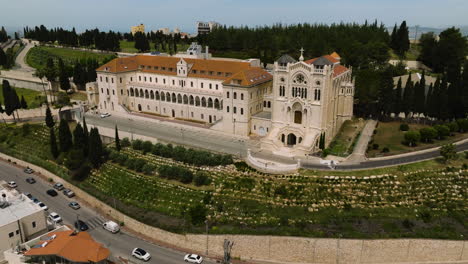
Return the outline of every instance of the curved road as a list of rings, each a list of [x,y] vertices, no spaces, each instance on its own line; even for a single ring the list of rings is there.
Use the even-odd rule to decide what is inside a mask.
[[[39,176],[25,174],[22,169],[4,161],[0,160],[0,180],[11,181],[15,181],[18,185],[18,191],[30,193],[35,197],[46,204],[49,208],[48,212],[56,212],[64,219],[64,223],[73,226],[74,221],[78,218],[88,224],[90,228],[89,232],[95,240],[101,243],[111,251],[111,255],[115,257],[119,256],[130,260],[134,263],[153,263],[176,264],[184,263],[183,258],[185,253],[156,245],[134,236],[124,231],[116,234],[113,234],[100,227],[107,219],[100,215],[90,207],[84,206],[82,203],[80,209],[74,210],[68,207],[68,203],[74,199],[67,198],[60,191],[58,196],[52,197],[46,194],[47,190],[52,188],[51,184],[43,180]],[[148,262],[139,261],[129,255],[134,247],[140,247],[146,250],[152,255],[152,259]],[[38,181],[34,184],[29,184],[25,182],[26,177],[32,177]],[[215,262],[209,261],[204,261],[204,263],[212,264]]]

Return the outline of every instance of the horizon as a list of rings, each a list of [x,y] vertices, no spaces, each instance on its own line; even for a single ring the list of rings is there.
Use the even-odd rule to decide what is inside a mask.
[[[461,28],[468,27],[468,18],[464,11],[468,10],[468,1],[458,0],[437,1],[433,0],[415,0],[408,2],[401,0],[381,0],[377,6],[372,0],[359,0],[351,2],[344,0],[331,0],[327,2],[318,1],[296,0],[286,3],[275,0],[260,0],[247,2],[247,0],[202,0],[196,5],[186,0],[178,0],[174,1],[162,0],[153,1],[149,0],[132,1],[128,0],[105,0],[95,3],[90,0],[84,0],[77,2],[69,0],[23,0],[7,2],[3,6],[2,25],[10,32],[22,31],[25,26],[33,27],[43,25],[49,28],[61,27],[65,29],[75,28],[79,33],[89,29],[98,28],[103,31],[130,32],[130,27],[143,23],[147,32],[161,28],[168,28],[172,30],[177,27],[183,32],[192,33],[196,31],[195,25],[196,21],[214,21],[227,26],[245,26],[252,27],[273,25],[279,23],[286,25],[303,24],[323,24],[354,23],[363,24],[366,20],[370,23],[376,20],[388,28],[405,20],[410,27],[418,26],[424,28],[444,29],[453,26]],[[423,6],[425,10],[418,10]],[[23,8],[28,5],[28,9]],[[74,12],[70,13],[71,8]]]

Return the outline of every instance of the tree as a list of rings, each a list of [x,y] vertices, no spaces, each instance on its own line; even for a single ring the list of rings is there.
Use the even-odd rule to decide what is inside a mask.
[[[395,24],[393,28],[393,30],[391,34],[390,41],[390,46],[393,50],[397,50],[398,48],[398,42],[397,29],[398,31],[397,26],[397,24]]]
[[[21,97],[20,105],[21,103],[21,108],[23,109],[27,109],[28,107],[27,103],[23,95]]]
[[[88,158],[94,168],[98,168],[101,165],[102,161],[103,151],[104,153],[102,142],[97,128],[92,128],[90,132],[89,138],[88,151]]]
[[[440,154],[443,158],[445,162],[456,158],[457,157],[455,145],[453,144],[445,144],[447,145],[443,145],[440,149]]]
[[[413,105],[414,98],[413,100],[414,94],[413,87],[413,83],[411,79],[411,73],[409,73],[408,77],[403,93],[402,103],[403,103],[402,109],[405,114],[405,117],[408,118],[409,113],[413,110],[414,106]]]
[[[116,150],[120,152],[121,148],[120,140],[119,138],[117,125],[115,125],[115,142]]]
[[[438,134],[438,131],[435,129],[431,127],[427,127],[425,128],[421,128],[419,131],[421,139],[421,141],[428,143],[433,141],[432,140],[436,138]]]
[[[404,134],[405,143],[409,146],[411,147],[416,145],[416,144],[420,139],[421,138],[419,132],[415,131],[409,131]]]
[[[7,57],[3,49],[0,48],[0,66],[5,66],[7,62]]]
[[[65,65],[62,59],[60,57],[59,62],[59,78],[60,88],[65,91],[67,91],[70,89],[70,85],[69,76]]]
[[[46,104],[48,108],[49,106],[47,93],[45,88],[43,79],[45,76],[45,71],[42,67],[41,69],[35,69],[37,70],[33,73],[33,77],[34,76],[38,77],[41,81],[43,90],[45,95],[46,95]]]
[[[68,123],[65,119],[61,119],[59,125],[59,146],[60,152],[66,152],[70,150],[73,145],[72,136]]]
[[[50,145],[51,153],[55,160],[59,155],[59,149],[58,149],[56,140],[55,133],[53,128],[50,128]]]
[[[394,91],[394,98],[393,111],[396,117],[398,117],[400,113],[401,113],[403,108],[402,95],[402,81],[401,76],[398,81],[396,89]]]
[[[417,85],[415,86],[414,93],[414,104],[413,102],[414,108],[414,112],[420,114],[424,113],[425,109],[425,104],[426,100],[425,89],[426,85],[425,80],[425,72],[423,72],[421,79]]]
[[[440,141],[441,140],[450,135],[450,131],[449,127],[448,127],[444,125],[438,125],[434,126],[434,128],[437,132],[437,137]]]
[[[79,62],[75,64],[73,72],[73,82],[78,86],[76,87],[80,90],[84,90],[84,87],[87,81],[86,71],[84,69],[81,63]]]
[[[396,48],[397,53],[401,56],[404,56],[405,52],[409,50],[410,45],[409,38],[409,30],[406,24],[406,21],[403,21],[400,26],[397,32],[397,50]]]
[[[55,123],[55,122],[52,115],[51,111],[49,107],[47,107],[46,112],[45,122],[47,127],[52,128],[54,127]]]
[[[85,138],[83,129],[81,125],[81,124],[78,123],[74,131],[73,132],[74,148],[81,149],[83,149],[85,145]]]
[[[87,157],[88,152],[89,142],[89,133],[86,122],[84,115],[83,118],[83,131],[85,144],[84,145],[84,153]]]
[[[380,79],[379,100],[379,104],[381,113],[385,116],[389,115],[392,111],[392,105],[394,101],[393,98],[394,94],[393,87],[394,87],[391,68],[387,68],[383,73]]]

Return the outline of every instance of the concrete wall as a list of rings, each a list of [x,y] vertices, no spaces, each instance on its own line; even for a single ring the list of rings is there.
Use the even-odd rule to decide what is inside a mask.
[[[34,90],[43,92],[43,87],[41,82],[38,82],[27,80],[18,79],[10,77],[0,76],[0,82],[4,82],[2,81],[5,80],[9,81],[10,85],[14,87],[31,89]],[[47,89],[47,83],[44,83],[44,84]]]
[[[423,239],[389,239],[369,240],[347,239],[333,239],[269,236],[233,235],[208,235],[208,252],[210,256],[223,256],[223,239],[228,239],[234,242],[231,256],[246,260],[268,261],[282,263],[434,263],[468,263],[468,241],[435,240]],[[108,216],[125,223],[125,227],[145,235],[158,241],[191,251],[204,254],[207,247],[207,236],[190,234],[186,235],[175,234],[143,224],[117,211],[44,169],[0,153],[0,158],[13,160],[22,166],[29,166],[46,177],[62,182],[75,192],[77,196],[103,212]]]

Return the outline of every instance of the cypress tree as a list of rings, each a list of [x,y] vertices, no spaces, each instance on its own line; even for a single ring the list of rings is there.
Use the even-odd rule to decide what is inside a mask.
[[[85,139],[84,132],[82,126],[78,123],[74,131],[73,132],[74,148],[79,149],[83,149],[85,144]]]
[[[440,85],[439,92],[437,100],[438,112],[437,118],[441,120],[445,120],[448,119],[449,115],[448,104],[448,85],[446,76],[443,76],[442,81]]]
[[[380,110],[383,114],[385,116],[392,112],[393,94],[394,96],[393,88],[394,84],[393,83],[392,72],[390,68],[388,68],[388,69],[384,71],[380,79],[379,92],[379,104]]]
[[[433,93],[433,86],[432,82],[429,86],[427,94],[425,100],[424,104],[424,108],[423,112],[425,116],[426,117],[430,116],[429,115],[432,99]]]
[[[28,107],[27,103],[23,95],[21,97],[20,105],[21,103],[21,108],[23,109],[27,109]]]
[[[50,147],[51,153],[55,160],[59,155],[59,149],[58,149],[56,140],[55,133],[53,128],[50,128]]]
[[[70,82],[68,77],[69,77],[67,72],[66,67],[62,59],[59,59],[59,76],[60,88],[65,91],[66,91],[70,89]]]
[[[413,98],[414,94],[413,87],[413,83],[411,79],[411,73],[409,73],[408,77],[403,93],[403,97],[402,99],[403,105],[402,109],[405,114],[405,116],[407,119],[409,114],[413,109]]]
[[[398,117],[402,110],[402,81],[401,76],[398,81],[396,89],[394,91],[394,100],[393,111],[395,115],[395,117]]]
[[[49,107],[47,107],[46,112],[45,122],[47,127],[52,128],[53,128],[55,124],[51,111]]]
[[[89,151],[88,155],[89,161],[90,161],[94,168],[98,168],[102,161],[103,148],[99,133],[97,128],[92,128],[90,132],[89,143],[88,147]]]
[[[84,115],[83,117],[83,128],[85,144],[84,145],[84,152],[86,156],[88,154],[89,144],[89,133],[86,122]]]
[[[409,30],[406,24],[406,21],[403,21],[400,26],[397,32],[397,40],[398,44],[397,51],[400,56],[404,56],[405,52],[409,50],[410,45],[409,38]]]
[[[115,125],[115,144],[117,151],[119,151],[120,153],[121,147],[120,140],[119,138],[117,125]]]
[[[425,91],[426,87],[425,78],[425,73],[423,72],[421,79],[415,89],[415,93],[414,100],[415,111],[413,111],[420,114],[424,113],[425,109],[426,95]]]
[[[11,87],[8,81],[3,79],[2,86],[3,97],[5,109],[5,113],[9,116],[13,113],[15,109],[14,106],[12,91]],[[14,115],[13,114],[13,118],[16,119]]]
[[[431,95],[430,101],[428,107],[428,115],[433,118],[438,118],[438,114],[439,110],[438,108],[439,106],[438,102],[440,94],[440,85],[441,83],[440,78],[437,78],[432,90]]]
[[[67,152],[73,146],[72,135],[70,131],[69,126],[66,120],[65,119],[61,119],[59,125],[59,143],[60,151],[63,152]]]
[[[461,79],[461,86],[460,84],[461,90],[461,97],[463,108],[462,113],[468,113],[468,60],[466,60],[464,65],[463,72]]]
[[[22,108],[21,100],[19,98],[17,94],[15,89],[13,87],[11,90],[11,98],[14,110],[15,111]],[[17,117],[19,118],[18,111],[17,113]]]
[[[398,43],[397,28],[397,24],[395,23],[393,30],[391,34],[390,46],[393,50],[397,50],[398,48]]]
[[[0,66],[5,66],[7,62],[7,57],[3,49],[0,49]]]

